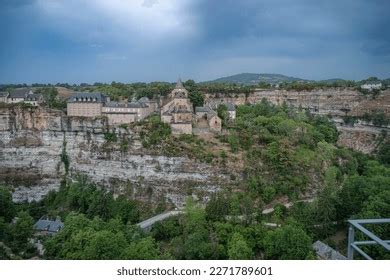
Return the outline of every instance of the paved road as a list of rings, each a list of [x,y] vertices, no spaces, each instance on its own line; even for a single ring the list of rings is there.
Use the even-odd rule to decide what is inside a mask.
[[[137,224],[141,229],[148,230],[157,222],[162,221],[170,217],[182,214],[185,212],[182,210],[173,210],[175,211],[171,211],[160,214],[152,217]],[[270,206],[270,208],[263,209],[262,214],[269,214],[273,212],[274,212],[274,208]],[[279,225],[272,223],[266,223],[266,226],[274,227],[278,227]],[[291,207],[294,204],[291,202],[287,203],[283,205],[287,208]],[[315,199],[304,199],[299,201],[306,202],[311,202]],[[236,218],[240,218],[242,219],[245,217],[241,216],[237,216]],[[229,216],[229,218],[233,218],[231,217]]]
[[[178,210],[173,210],[175,211],[171,211],[160,214],[152,217],[148,219],[137,224],[141,229],[150,229],[153,225],[153,224],[157,222],[162,221],[170,217],[178,215],[184,213],[184,211]]]

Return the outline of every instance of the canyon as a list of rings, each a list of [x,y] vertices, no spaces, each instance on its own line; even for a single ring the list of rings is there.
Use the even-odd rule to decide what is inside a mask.
[[[210,163],[203,162],[185,155],[171,156],[143,147],[139,131],[130,127],[110,127],[105,118],[93,118],[69,117],[61,111],[40,107],[34,108],[12,107],[2,106],[0,110],[0,181],[13,186],[13,201],[39,200],[51,190],[57,190],[64,178],[75,178],[85,176],[97,184],[106,188],[116,195],[124,194],[130,198],[154,203],[163,202],[175,207],[183,207],[187,196],[192,196],[206,202],[211,194],[223,188],[233,188],[241,183],[243,176],[242,172]],[[229,102],[236,105],[258,103],[264,98],[275,104],[281,104],[285,101],[288,105],[310,109],[311,113],[330,116],[335,122],[340,134],[338,144],[366,153],[375,152],[378,140],[389,127],[378,127],[369,123],[359,122],[353,126],[346,126],[341,118],[346,115],[359,116],[371,110],[381,110],[389,117],[390,94],[386,91],[376,98],[364,96],[351,89],[331,89],[308,92],[290,92],[279,90],[271,90],[257,91],[252,94],[236,94],[232,95],[208,94],[205,99],[206,104]],[[125,151],[120,148],[120,143],[110,143],[105,136],[113,132],[129,144]]]

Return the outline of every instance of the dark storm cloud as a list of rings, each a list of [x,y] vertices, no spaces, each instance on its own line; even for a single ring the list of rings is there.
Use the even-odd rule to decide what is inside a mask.
[[[279,72],[311,79],[321,79],[337,77],[352,79],[360,79],[374,75],[386,78],[390,76],[390,19],[388,15],[390,4],[388,0],[326,0],[321,1],[303,0],[142,0],[126,1],[83,0],[53,1],[45,0],[0,0],[0,34],[5,44],[0,44],[0,59],[4,67],[0,68],[0,82],[19,81],[96,81],[175,80],[177,76],[202,80],[240,72]],[[32,64],[36,66],[34,71],[28,71]]]
[[[279,0],[273,1],[257,1],[253,0],[241,1],[231,1],[203,1],[195,6],[199,14],[201,24],[205,33],[204,38],[209,44],[219,46],[231,41],[236,41],[240,39],[251,38],[255,41],[276,41],[274,45],[276,49],[281,48],[277,41],[287,40],[294,42],[304,42],[304,49],[316,51],[321,46],[336,41],[344,42],[348,41],[363,45],[367,45],[366,41],[381,40],[384,47],[390,40],[390,18],[388,14],[390,7],[390,1],[384,0],[367,1],[363,0],[345,0],[309,1],[305,0],[283,1]],[[376,48],[364,47],[362,51],[375,51]],[[291,52],[288,44],[283,46],[287,53]],[[381,47],[378,51],[388,49]]]

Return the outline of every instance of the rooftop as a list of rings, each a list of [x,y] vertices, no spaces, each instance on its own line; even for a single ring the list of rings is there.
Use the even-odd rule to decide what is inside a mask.
[[[68,102],[96,102],[101,103],[105,102],[106,98],[106,96],[99,92],[78,92],[69,97]]]
[[[32,90],[28,88],[19,88],[14,90],[9,94],[9,98],[24,98],[29,94],[33,94]]]
[[[34,229],[38,231],[47,231],[53,233],[55,233],[62,229],[64,226],[64,225],[58,217],[55,220],[47,218],[48,217],[41,217],[34,225]]]
[[[104,105],[104,107],[115,108],[147,108],[148,106],[147,104],[140,102],[123,103],[117,102],[109,102]]]
[[[206,113],[210,112],[211,109],[208,107],[195,107],[195,111],[196,113],[200,112],[204,112]]]

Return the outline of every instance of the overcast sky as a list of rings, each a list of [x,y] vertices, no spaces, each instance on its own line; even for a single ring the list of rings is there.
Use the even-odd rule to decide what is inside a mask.
[[[390,78],[390,0],[384,0],[171,0],[0,0],[0,83],[35,82],[98,82],[175,81],[179,75],[184,79],[207,80],[242,72],[265,73],[277,73],[309,79],[325,79],[338,77],[348,79],[361,79],[371,76]]]

